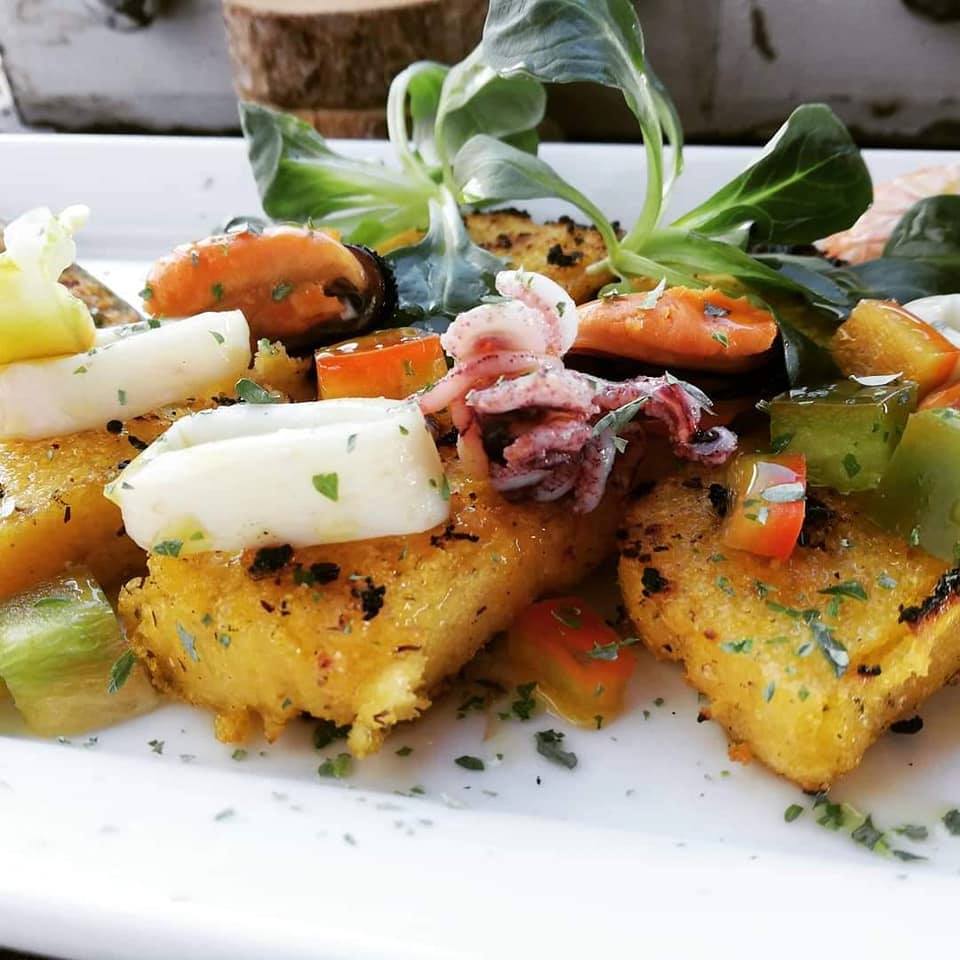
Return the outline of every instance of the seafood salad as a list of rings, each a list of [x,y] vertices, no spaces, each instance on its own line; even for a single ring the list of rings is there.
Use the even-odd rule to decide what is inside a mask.
[[[683,165],[683,133],[668,95],[651,71],[633,4],[492,0],[481,44],[460,64],[415,63],[394,79],[388,107],[391,165],[343,156],[297,116],[243,102],[242,127],[263,212],[225,218],[220,232],[156,254],[135,310],[75,264],[88,209],[30,209],[4,225],[0,277],[0,689],[37,735],[62,736],[98,729],[178,700],[208,711],[216,737],[230,744],[277,737],[306,718],[358,759],[377,753],[399,724],[417,719],[482,656],[490,694],[483,707],[514,697],[509,711],[490,710],[490,722],[524,721],[541,709],[589,729],[614,725],[646,654],[678,662],[700,697],[700,717],[724,728],[734,760],[755,760],[821,798],[881,737],[960,671],[960,167],[949,163],[876,185],[842,121],[824,104],[800,105],[750,166],[696,207],[669,220],[664,210]],[[575,81],[619,88],[639,127],[636,222],[621,225],[543,160],[537,145],[549,84]],[[621,608],[610,620],[581,595],[584,578],[600,569],[615,579]],[[555,730],[537,732],[537,751],[570,770],[577,762]],[[568,213],[538,224],[516,205],[551,198]]]

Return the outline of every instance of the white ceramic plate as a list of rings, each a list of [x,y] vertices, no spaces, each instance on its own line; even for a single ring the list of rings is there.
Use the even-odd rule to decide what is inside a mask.
[[[67,745],[26,736],[8,710],[0,723],[0,943],[71,958],[424,958],[685,956],[736,952],[743,957],[907,953],[951,944],[960,844],[938,821],[946,809],[960,805],[960,699],[948,689],[924,706],[922,734],[886,737],[870,751],[862,767],[835,787],[834,796],[872,813],[879,827],[918,822],[932,827],[930,841],[901,845],[930,859],[914,865],[882,858],[817,825],[811,811],[786,825],[784,809],[810,800],[759,766],[731,763],[719,728],[697,722],[697,699],[674,669],[643,654],[626,716],[599,732],[576,730],[542,714],[528,723],[505,723],[487,740],[483,716],[455,717],[456,700],[441,702],[420,722],[399,729],[379,756],[358,764],[349,781],[321,781],[307,723],[296,726],[278,745],[251,744],[243,760],[213,738],[209,715],[175,706]],[[230,217],[260,209],[239,140],[27,136],[0,138],[0,218],[39,204],[89,203],[94,214],[80,241],[83,263],[135,302],[149,261],[180,242],[206,234]],[[640,201],[643,162],[637,147],[555,146],[544,155],[613,215],[628,222]],[[673,204],[684,210],[741,169],[751,150],[692,148]],[[551,726],[564,730],[581,763],[573,773],[550,764],[534,751],[533,732]],[[874,152],[868,159],[880,178],[948,158],[941,154]],[[462,753],[484,757],[488,770],[475,774],[453,764]],[[343,149],[383,156],[382,144],[356,142]],[[611,570],[598,578],[612,599]]]

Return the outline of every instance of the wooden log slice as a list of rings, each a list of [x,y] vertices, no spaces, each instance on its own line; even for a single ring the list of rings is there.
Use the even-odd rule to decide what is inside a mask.
[[[391,79],[412,61],[428,59],[450,64],[461,60],[480,39],[487,6],[486,0],[224,0],[224,17],[238,96],[288,109],[328,111],[383,110]]]

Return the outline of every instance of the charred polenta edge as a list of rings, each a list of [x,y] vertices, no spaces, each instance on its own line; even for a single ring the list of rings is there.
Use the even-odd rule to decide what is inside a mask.
[[[960,566],[947,571],[940,577],[930,594],[917,605],[900,608],[899,622],[908,624],[912,629],[917,630],[926,622],[939,616],[960,599]]]

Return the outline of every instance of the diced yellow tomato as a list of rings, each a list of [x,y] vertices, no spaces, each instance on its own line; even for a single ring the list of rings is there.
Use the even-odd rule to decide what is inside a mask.
[[[899,374],[905,379],[916,381],[920,398],[937,388],[960,377],[960,350],[935,329],[892,301],[861,300],[832,338],[830,348],[836,362],[844,374],[857,376]]]
[[[538,692],[563,716],[575,723],[594,727],[621,711],[626,685],[636,666],[635,656],[624,647],[617,633],[578,597],[567,596],[542,601],[529,606],[516,620],[508,633],[507,653],[518,674],[537,683]]]
[[[937,390],[929,394],[918,407],[922,410],[926,409],[947,408],[960,409],[960,383],[954,383],[950,385]]]
[[[729,484],[733,497],[723,531],[723,540],[726,545],[761,556],[786,559],[794,549],[802,527],[805,513],[806,465],[804,456],[799,454],[784,455],[746,455],[738,457],[730,467]]]
[[[385,397],[391,399],[402,399],[443,377],[448,370],[438,335],[408,327],[382,331],[339,343],[315,352],[319,399],[350,397]]]

